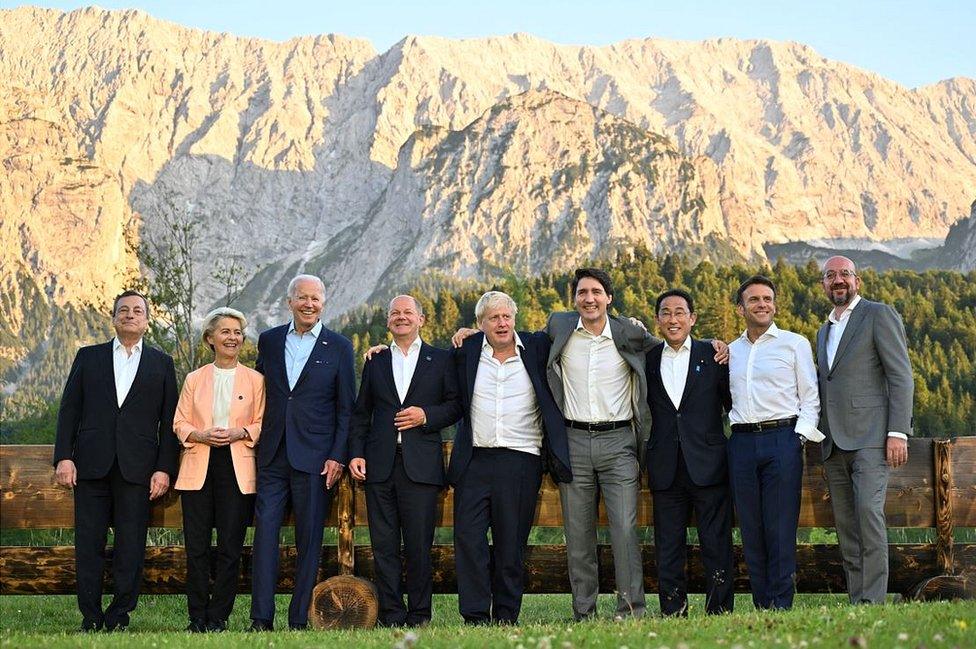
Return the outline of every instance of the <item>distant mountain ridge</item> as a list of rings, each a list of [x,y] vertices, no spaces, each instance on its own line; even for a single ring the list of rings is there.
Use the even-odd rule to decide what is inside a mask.
[[[0,367],[8,384],[21,383],[34,345],[23,331],[40,326],[42,340],[62,312],[97,308],[138,273],[134,251],[143,237],[159,229],[161,209],[182,209],[201,218],[203,242],[196,255],[205,274],[218,256],[236,255],[244,261],[242,302],[258,326],[281,319],[283,286],[295,271],[315,272],[327,277],[330,316],[386,295],[413,278],[430,273],[465,281],[507,271],[528,274],[572,267],[579,261],[641,246],[657,251],[683,251],[717,260],[763,259],[767,243],[853,237],[875,240],[944,236],[976,197],[976,81],[958,77],[912,91],[870,72],[822,57],[804,44],[722,39],[699,42],[632,40],[605,47],[560,46],[528,35],[464,40],[409,36],[381,54],[365,40],[329,34],[278,43],[186,28],[137,12],[91,8],[70,12],[24,7],[0,13],[0,156],[7,182],[0,183],[0,293],[5,313],[0,329]],[[220,298],[219,283],[203,285],[203,308]],[[37,299],[51,315],[45,325],[29,322]]]

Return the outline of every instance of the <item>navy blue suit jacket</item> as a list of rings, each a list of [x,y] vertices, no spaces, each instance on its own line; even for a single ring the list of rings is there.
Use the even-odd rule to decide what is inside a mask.
[[[345,465],[348,458],[348,436],[355,395],[355,379],[352,344],[347,338],[323,326],[319,336],[293,390],[289,388],[285,365],[285,339],[290,323],[264,331],[259,337],[256,370],[265,376],[266,403],[260,441],[257,445],[257,467],[264,467],[271,463],[283,437],[286,441],[288,461],[294,469],[307,473],[321,473],[326,460],[331,459]]]
[[[542,415],[543,427],[542,458],[544,470],[549,472],[554,482],[572,482],[572,476],[565,420],[550,391],[546,376],[546,365],[551,343],[547,334],[543,332],[533,333],[519,331],[518,335],[525,347],[522,353],[522,360],[532,383]],[[470,416],[472,398],[484,337],[483,333],[479,332],[465,339],[461,348],[455,350],[455,363],[462,400],[463,417],[458,425],[448,471],[448,480],[451,485],[456,485],[460,477],[467,468],[472,453],[473,443]]]
[[[651,432],[646,451],[646,464],[649,474],[649,484],[652,490],[669,489],[674,479],[679,443],[690,477],[696,485],[701,487],[719,484],[727,481],[726,439],[723,426],[723,407],[727,412],[731,407],[728,365],[720,365],[714,361],[714,350],[711,343],[693,339],[688,373],[679,408],[675,408],[665,389],[660,370],[662,353],[665,343],[658,344],[646,354],[646,374],[648,386],[648,402],[652,417]]]
[[[360,388],[355,407],[350,443],[349,458],[362,457],[367,461],[366,482],[384,482],[391,476],[396,452],[397,432],[393,422],[397,411],[415,405],[424,409],[427,419],[424,425],[401,432],[404,469],[413,482],[443,486],[445,479],[441,430],[454,424],[462,414],[452,352],[422,343],[416,368],[403,402],[399,398],[392,370],[392,353],[389,348],[377,354],[365,363]]]

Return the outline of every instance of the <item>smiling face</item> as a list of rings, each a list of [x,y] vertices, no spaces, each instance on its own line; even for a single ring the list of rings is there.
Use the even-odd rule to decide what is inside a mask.
[[[488,308],[479,323],[479,327],[484,333],[491,347],[497,351],[509,348],[514,345],[515,327],[515,314],[509,306],[502,304]]]
[[[141,296],[133,295],[119,298],[113,318],[113,325],[120,340],[124,342],[134,342],[143,336],[148,328],[148,315],[145,302]]]
[[[662,301],[657,314],[658,328],[668,345],[676,349],[681,346],[690,334],[691,329],[697,318],[696,314],[690,312],[686,300],[679,296],[669,296]]]
[[[591,277],[583,277],[578,282],[574,299],[576,309],[584,323],[590,323],[595,325],[603,323],[607,313],[607,308],[612,301],[612,297],[608,295],[599,281]]]
[[[409,296],[399,296],[391,302],[388,314],[387,326],[395,340],[409,343],[416,339],[425,321],[425,317],[419,311],[413,298]]]
[[[859,292],[860,280],[856,273],[855,265],[850,259],[840,256],[829,258],[823,268],[822,283],[826,296],[834,306],[847,306]]]
[[[208,333],[205,337],[205,341],[213,348],[217,359],[226,360],[236,360],[243,346],[244,336],[240,321],[233,317],[222,317],[215,323],[212,333]]]
[[[320,318],[324,305],[324,293],[321,285],[313,280],[301,280],[296,283],[293,290],[293,294],[288,297],[288,303],[292,312],[296,329],[301,333],[305,333],[313,327]]]
[[[747,327],[751,329],[766,329],[771,325],[776,311],[775,302],[775,295],[773,289],[763,284],[752,284],[743,291],[741,303],[736,306],[737,311],[746,321]]]

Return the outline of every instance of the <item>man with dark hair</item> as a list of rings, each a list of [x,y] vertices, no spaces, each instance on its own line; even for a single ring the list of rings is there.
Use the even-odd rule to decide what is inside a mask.
[[[695,511],[706,583],[705,606],[708,613],[732,612],[734,599],[733,586],[732,512],[722,411],[731,409],[728,366],[715,363],[712,345],[692,338],[691,331],[697,319],[691,294],[679,289],[671,289],[661,294],[656,301],[657,325],[665,341],[651,349],[646,358],[648,398],[653,424],[646,449],[646,462],[653,501],[655,549],[659,579],[659,600],[662,614],[686,616],[688,609],[686,570],[686,531],[690,512]]]
[[[142,573],[151,501],[164,495],[177,471],[178,445],[172,426],[178,394],[173,359],[160,350],[144,344],[143,337],[148,327],[148,300],[137,291],[125,291],[113,301],[113,323],[117,336],[110,342],[81,348],[73,361],[60,404],[53,460],[58,484],[74,489],[75,519],[75,552],[79,609],[83,616],[81,631],[126,630],[130,612],[136,608]],[[113,564],[114,597],[108,608],[102,611],[104,553],[109,525],[114,529]]]
[[[825,261],[821,285],[834,307],[817,335],[821,406],[820,424],[826,436],[823,445],[824,469],[827,476],[849,596],[852,603],[883,603],[887,592],[888,572],[888,543],[884,509],[889,470],[908,462],[907,436],[912,434],[913,377],[902,320],[891,306],[863,299],[859,294],[861,282],[851,259],[837,255]]]
[[[803,444],[808,440],[819,442],[825,437],[817,430],[819,403],[816,372],[809,341],[797,334],[779,329],[772,320],[776,312],[774,283],[764,276],[756,275],[744,281],[736,293],[737,312],[746,320],[746,331],[730,345],[730,383],[732,402],[730,417],[732,435],[728,445],[730,479],[741,531],[754,605],[760,609],[787,609],[792,607],[796,566],[795,553],[803,463]]]

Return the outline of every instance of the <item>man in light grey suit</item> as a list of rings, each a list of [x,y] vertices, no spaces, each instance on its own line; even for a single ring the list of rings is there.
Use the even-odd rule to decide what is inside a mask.
[[[854,263],[846,257],[836,256],[825,261],[822,278],[823,287],[834,308],[816,336],[821,407],[820,429],[826,436],[823,445],[824,463],[851,603],[882,603],[886,597],[888,579],[888,550],[884,507],[889,471],[907,462],[907,437],[911,435],[914,386],[903,321],[891,306],[863,299],[859,294],[860,282]]]
[[[575,619],[595,616],[599,584],[596,530],[598,491],[602,494],[609,521],[617,597],[617,617],[642,616],[645,612],[642,559],[636,527],[640,463],[650,431],[651,416],[646,397],[645,353],[660,341],[630,320],[606,313],[614,295],[609,275],[599,269],[577,269],[572,284],[576,312],[552,313],[545,328],[552,341],[547,367],[547,377],[551,391],[565,418],[574,481],[559,485]]]

